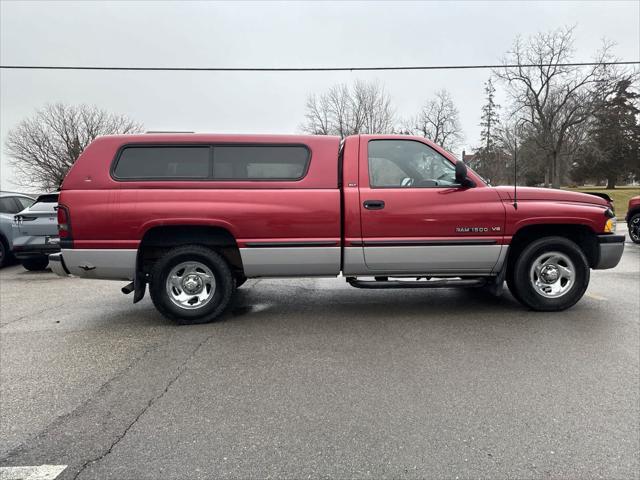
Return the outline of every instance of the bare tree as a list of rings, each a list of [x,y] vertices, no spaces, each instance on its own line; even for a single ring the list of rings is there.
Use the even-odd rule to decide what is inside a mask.
[[[389,133],[393,131],[394,116],[390,98],[379,82],[368,82],[357,80],[351,88],[344,84],[335,85],[321,95],[313,94],[308,97],[306,105],[305,121],[301,127],[306,133],[325,135],[338,135],[343,138],[349,135],[363,133]]]
[[[553,187],[559,187],[564,166],[562,160],[571,154],[570,136],[576,127],[590,118],[604,96],[604,92],[611,88],[614,72],[605,64],[610,58],[611,45],[606,43],[596,57],[594,66],[584,67],[561,65],[571,62],[573,51],[573,28],[566,28],[544,33],[539,33],[525,41],[518,37],[503,61],[505,67],[496,70],[494,74],[504,82],[513,100],[516,115],[521,116],[529,123],[536,133],[532,138],[537,139],[538,145],[544,154],[548,173],[546,177],[550,176]],[[515,64],[515,67],[507,67],[506,64]]]
[[[448,91],[444,89],[437,92],[434,98],[426,102],[417,116],[405,123],[403,130],[409,133],[422,136],[430,140],[448,150],[454,150],[461,142],[464,138],[459,119],[459,113]]]
[[[73,106],[58,103],[46,106],[29,118],[22,121],[9,132],[6,142],[7,154],[11,157],[10,163],[17,173],[16,185],[39,188],[45,190],[53,190],[58,188],[68,171],[85,148],[97,137],[103,135],[137,133],[142,131],[142,126],[125,116],[108,113],[95,107],[85,105]]]

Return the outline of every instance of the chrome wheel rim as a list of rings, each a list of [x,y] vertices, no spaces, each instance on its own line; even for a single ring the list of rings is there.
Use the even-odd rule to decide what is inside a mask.
[[[530,270],[530,281],[536,292],[540,295],[546,298],[558,298],[564,296],[573,287],[575,280],[575,266],[569,257],[563,253],[554,251],[552,252],[546,252],[538,256],[534,261]]]
[[[166,281],[166,291],[168,296],[172,303],[181,308],[190,310],[200,308],[207,304],[213,297],[215,293],[216,285],[215,276],[209,267],[200,262],[191,261],[181,263],[174,267],[169,274]]]
[[[629,226],[629,234],[631,238],[634,242],[640,242],[640,217],[637,217],[633,218]]]

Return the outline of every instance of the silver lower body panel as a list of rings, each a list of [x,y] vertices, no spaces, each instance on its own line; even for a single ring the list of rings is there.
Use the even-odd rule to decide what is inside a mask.
[[[68,272],[73,275],[84,278],[102,279],[123,280],[133,280],[135,274],[137,249],[62,249],[62,258]]]
[[[388,275],[410,276],[414,274],[427,275],[495,275],[505,258],[509,246],[490,245],[484,246],[366,247],[367,260],[375,265],[375,270],[365,260],[365,249],[361,247],[344,247],[344,263],[342,272],[345,276]],[[273,277],[336,276],[340,273],[341,251],[339,247],[260,247],[240,249],[245,277]],[[131,281],[135,274],[137,249],[63,249],[60,254],[50,256],[52,269],[59,275],[73,275],[84,278],[107,279]],[[606,263],[606,253],[601,263]]]
[[[444,246],[358,247],[346,247],[344,259],[344,275],[419,274],[476,275],[489,275],[496,272],[503,263],[509,246],[495,245],[485,245],[475,246],[457,245],[453,246],[443,245]]]
[[[245,277],[284,277],[307,276],[337,276],[340,271],[340,257],[341,253],[339,247],[279,247],[275,248],[240,248]]]

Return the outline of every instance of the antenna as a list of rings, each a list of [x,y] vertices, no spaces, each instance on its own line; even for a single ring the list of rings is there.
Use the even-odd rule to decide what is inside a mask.
[[[514,138],[514,151],[513,155],[514,165],[514,198],[513,203],[514,209],[518,209],[517,198],[517,174],[518,172],[517,167],[518,145],[518,137],[522,130],[522,125],[527,119],[521,118],[515,121],[513,130]]]
[[[517,154],[518,150],[517,135],[514,138],[514,164],[514,200],[513,205],[515,210],[516,208],[516,211],[518,207],[517,204]]]

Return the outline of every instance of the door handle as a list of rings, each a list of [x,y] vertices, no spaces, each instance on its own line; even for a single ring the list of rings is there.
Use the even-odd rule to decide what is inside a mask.
[[[385,202],[381,200],[365,200],[363,204],[364,208],[370,210],[380,210],[384,208],[385,206]]]

